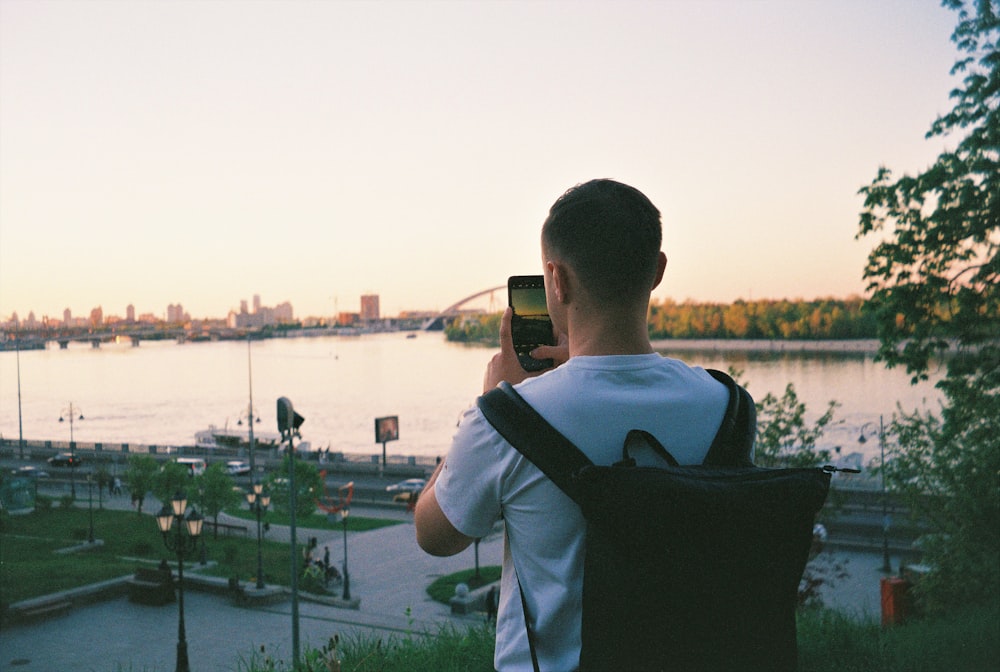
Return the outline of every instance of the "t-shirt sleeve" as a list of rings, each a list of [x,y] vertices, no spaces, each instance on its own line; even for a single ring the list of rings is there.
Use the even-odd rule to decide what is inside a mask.
[[[434,487],[437,501],[443,513],[457,530],[470,537],[479,538],[487,535],[501,515],[501,481],[505,468],[500,459],[501,450],[505,442],[485,419],[477,408],[471,408],[463,416],[449,452]]]

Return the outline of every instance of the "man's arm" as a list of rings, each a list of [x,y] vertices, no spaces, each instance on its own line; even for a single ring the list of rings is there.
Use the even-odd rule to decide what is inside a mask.
[[[435,494],[435,483],[445,464],[444,460],[437,468],[417,500],[414,517],[418,545],[427,553],[438,556],[448,556],[456,554],[468,547],[475,540],[456,529],[441,510]],[[484,378],[484,392],[489,391],[501,381],[516,383],[522,381],[531,375],[540,375],[541,372],[529,374],[521,367],[514,349],[511,333],[512,309],[508,307],[502,316],[500,328],[500,351],[489,362]],[[568,348],[564,337],[560,337],[558,346],[539,346],[538,359],[553,357],[557,366],[568,359]]]
[[[467,548],[475,539],[465,535],[455,528],[442,511],[435,495],[435,483],[446,462],[442,461],[438,466],[419,497],[415,508],[414,519],[418,545],[427,553],[437,556],[450,556],[456,554]]]

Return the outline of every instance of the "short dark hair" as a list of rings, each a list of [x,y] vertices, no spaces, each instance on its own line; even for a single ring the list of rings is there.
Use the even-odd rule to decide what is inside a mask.
[[[542,229],[542,240],[548,253],[572,267],[585,289],[599,301],[605,302],[626,297],[634,298],[650,291],[657,273],[657,263],[662,241],[661,214],[645,195],[633,187],[608,179],[597,179],[575,186],[564,193],[552,206]]]

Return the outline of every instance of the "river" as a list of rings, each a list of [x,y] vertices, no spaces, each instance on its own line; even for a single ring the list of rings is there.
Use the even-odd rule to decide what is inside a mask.
[[[305,420],[301,437],[314,447],[349,453],[381,453],[381,444],[375,443],[374,418],[394,415],[399,417],[399,440],[386,445],[389,455],[438,456],[446,451],[460,415],[481,391],[483,371],[494,350],[447,342],[442,333],[424,332],[290,338],[247,342],[231,341],[179,344],[172,341],[104,344],[97,350],[86,344],[72,344],[64,351],[53,345],[45,350],[0,353],[0,437],[18,438],[18,359],[20,367],[20,405],[24,439],[66,441],[93,442],[192,446],[195,432],[213,426],[234,428],[247,417],[251,375],[256,432],[276,433],[275,404],[278,397],[288,397]],[[890,418],[900,403],[907,411],[925,404],[934,409],[940,395],[931,382],[911,386],[903,369],[887,370],[869,351],[837,352],[802,351],[794,344],[766,344],[754,351],[726,349],[724,343],[710,342],[659,344],[663,353],[706,368],[739,369],[750,392],[758,399],[770,392],[780,396],[791,382],[814,420],[832,399],[841,404],[822,443],[840,447],[843,454],[862,452],[868,459],[877,451],[877,442],[857,443],[861,426]],[[71,404],[75,412],[72,425],[67,421]]]

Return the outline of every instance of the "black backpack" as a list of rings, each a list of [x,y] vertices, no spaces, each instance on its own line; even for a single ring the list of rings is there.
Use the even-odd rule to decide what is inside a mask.
[[[797,663],[795,612],[798,586],[808,557],[815,517],[827,497],[831,473],[825,469],[763,469],[751,465],[757,414],[751,396],[725,373],[709,371],[731,391],[725,417],[702,466],[680,466],[651,434],[637,430],[627,433],[621,462],[609,467],[595,465],[521,398],[509,384],[503,384],[478,399],[480,410],[497,431],[579,505],[587,522],[583,594],[581,670],[794,670]],[[629,455],[639,446],[656,450],[669,467],[638,467]],[[538,667],[530,616],[525,613],[533,665]]]

